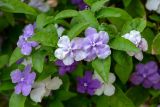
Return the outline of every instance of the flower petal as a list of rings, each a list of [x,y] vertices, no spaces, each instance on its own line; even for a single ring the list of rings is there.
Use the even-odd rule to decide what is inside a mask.
[[[86,29],[88,30],[85,31],[85,36],[87,37],[88,36],[92,37],[93,35],[97,33],[97,30],[94,28],[90,27]]]
[[[139,60],[140,61],[144,60],[143,59],[143,54],[144,53],[140,52],[135,54],[135,58]]]
[[[112,96],[115,92],[115,87],[111,84],[105,84],[104,89],[104,95],[108,96]]]
[[[62,81],[59,77],[54,77],[53,79],[46,84],[46,88],[51,90],[55,90],[59,89],[63,82]]]
[[[31,85],[23,84],[22,87],[22,93],[24,96],[28,96],[30,93],[32,86]]]
[[[147,0],[146,7],[147,9],[151,11],[152,10],[157,10],[159,5],[160,5],[160,0]]]
[[[66,65],[70,65],[74,63],[74,61],[73,57],[69,56],[67,56],[63,59],[63,63]]]
[[[12,83],[16,83],[20,81],[22,76],[22,72],[18,69],[14,70],[13,73],[12,71],[10,75],[12,80]]]
[[[68,52],[66,52],[61,48],[57,48],[59,49],[56,49],[54,54],[56,58],[60,59],[60,60],[64,59],[67,53]]]
[[[100,40],[104,42],[102,43],[105,44],[109,42],[109,38],[108,33],[104,31],[101,31],[99,32]]]
[[[96,51],[96,53],[98,57],[98,58],[103,59],[107,58],[111,53],[110,47],[107,45],[102,45],[104,46],[99,46]]]
[[[113,73],[109,73],[109,78],[108,83],[112,84],[113,83],[115,82],[116,78],[114,74]]]
[[[98,88],[95,92],[96,93],[94,94],[99,96],[103,94],[104,92],[104,84],[100,87],[102,88]]]
[[[87,57],[87,53],[82,50],[77,50],[75,53],[75,61],[80,61],[86,58]]]
[[[20,94],[22,90],[22,84],[20,83],[16,85],[15,88],[15,92],[16,94]]]
[[[69,46],[70,45],[70,41],[68,36],[64,36],[60,37],[60,38],[57,45],[62,48],[65,48]]]

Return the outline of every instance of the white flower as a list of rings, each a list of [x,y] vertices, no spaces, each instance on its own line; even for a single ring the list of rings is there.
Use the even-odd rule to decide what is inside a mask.
[[[147,0],[146,7],[149,11],[157,11],[155,12],[160,13],[160,0]]]
[[[56,23],[55,26],[55,27],[57,30],[58,37],[61,37],[63,32],[64,32],[65,29],[63,27],[59,27]]]
[[[140,61],[143,59],[143,55],[142,51],[147,51],[148,49],[148,45],[147,41],[143,38],[142,37],[139,31],[133,30],[131,31],[129,32],[131,33],[128,33],[122,36],[124,38],[129,40],[134,44],[136,44],[134,45],[140,49],[141,50],[137,53],[133,52],[127,52],[129,56],[136,56],[134,57]]]
[[[62,80],[58,77],[54,77],[52,80],[51,77],[49,77],[44,80],[43,81],[34,83],[33,88],[32,86],[33,89],[30,94],[31,99],[36,102],[41,102],[42,98],[46,96],[49,96],[52,90],[56,90],[59,89],[62,84]]]
[[[113,73],[109,73],[109,75],[108,82],[103,81],[103,79],[99,76],[100,75],[95,72],[94,74],[94,78],[99,80],[99,82],[100,80],[102,84],[101,88],[97,89],[95,93],[95,95],[98,95],[99,96],[103,94],[107,96],[112,96],[115,92],[115,88],[113,84],[115,82],[116,78],[114,74]]]
[[[57,45],[58,45],[59,48],[55,50],[55,57],[61,60],[62,60],[65,65],[70,65],[75,61],[73,60],[77,61],[84,60],[82,59],[86,58],[86,54],[82,49],[82,43],[83,39],[81,38],[76,38],[71,41],[70,40],[68,36],[64,36],[60,37],[60,38]]]

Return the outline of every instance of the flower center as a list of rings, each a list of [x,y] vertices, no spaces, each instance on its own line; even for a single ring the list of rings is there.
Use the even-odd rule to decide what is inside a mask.
[[[95,47],[96,45],[96,43],[95,42],[91,42],[92,47]]]
[[[20,81],[23,82],[24,80],[24,78],[21,78]]]
[[[84,86],[87,87],[88,86],[87,83],[84,83]]]

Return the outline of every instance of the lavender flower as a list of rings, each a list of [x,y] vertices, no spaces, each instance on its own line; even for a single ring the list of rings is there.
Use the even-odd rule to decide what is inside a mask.
[[[85,73],[84,77],[78,77],[77,81],[78,79],[77,91],[81,93],[88,93],[90,95],[94,95],[94,94],[96,90],[97,89],[101,87],[101,82],[97,79],[93,79],[92,74],[90,71],[89,71],[85,72]]]
[[[60,37],[60,38],[58,42],[58,46],[59,48],[55,50],[55,57],[56,57],[61,60],[62,60],[65,65],[71,65],[71,64],[75,62],[73,61],[78,61],[83,60],[86,56],[85,52],[82,50],[82,44],[81,46],[83,39],[81,38],[76,38],[71,41],[69,40],[68,36],[64,36]]]
[[[108,57],[111,53],[111,51],[109,45],[107,45],[108,41],[109,41],[109,37],[107,33],[103,31],[97,32],[95,28],[93,28],[89,27],[85,32],[85,36],[86,36],[84,39],[83,48],[87,55],[88,56],[84,59],[87,61],[91,61],[95,59],[97,57],[101,59],[104,59]]]
[[[58,66],[59,66],[59,74],[61,75],[65,75],[66,73],[70,73],[74,71],[76,69],[77,63],[77,62],[72,63],[74,64],[68,65],[68,66],[64,64],[62,60],[58,60],[54,63]]]
[[[129,56],[136,56],[134,57],[140,61],[143,59],[143,53],[141,52],[149,50],[148,49],[148,45],[147,41],[143,38],[141,36],[140,32],[135,30],[131,30],[133,31],[130,31],[130,33],[128,33],[122,36],[124,38],[129,40],[134,44],[136,44],[134,45],[140,49],[141,50],[137,53],[133,52],[127,52]]]
[[[21,53],[25,55],[30,55],[30,54],[32,51],[32,47],[37,47],[38,45],[38,43],[34,41],[28,41],[28,38],[32,37],[34,33],[35,25],[30,24],[28,25],[24,28],[23,33],[19,38],[18,43],[17,41],[17,45],[20,49],[21,47]]]
[[[144,65],[145,64],[139,64],[136,66],[136,70],[132,75],[130,79],[130,80],[134,85],[138,85],[142,84],[145,88],[149,88],[153,87],[155,89],[160,89],[160,70],[158,70],[158,67],[156,63],[157,62],[151,61],[149,62],[148,63]]]
[[[77,5],[80,10],[83,10],[87,8],[88,7],[87,4],[85,4],[83,0],[71,0],[71,3]]]
[[[12,73],[11,71],[11,76],[10,74],[12,81],[12,83],[16,83],[17,84],[15,88],[15,93],[18,94],[22,93],[24,96],[28,96],[29,95],[33,84],[36,77],[36,73],[32,72],[31,74],[31,66],[29,65],[27,65],[23,71],[22,73],[19,69],[13,71]]]

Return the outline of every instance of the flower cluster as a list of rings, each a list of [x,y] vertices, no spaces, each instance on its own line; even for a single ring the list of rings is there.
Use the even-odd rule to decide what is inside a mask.
[[[160,14],[160,0],[147,0],[146,7],[149,11],[155,11]]]
[[[80,10],[83,10],[87,8],[88,7],[84,2],[83,0],[71,0],[71,3],[77,5]]]
[[[22,73],[19,69],[17,69],[12,72],[11,73],[11,78],[13,83],[17,83],[16,87],[15,88],[15,92],[16,94],[20,94],[22,91],[22,93],[24,96],[28,96],[29,95],[33,84],[36,77],[36,73],[32,72],[31,74],[31,65],[27,65],[23,71]]]
[[[160,69],[158,67],[157,63],[153,61],[151,61],[145,64],[140,64],[136,65],[136,69],[134,73],[132,75],[130,79],[130,80],[134,85],[138,85],[142,84],[145,88],[149,88],[153,87],[155,89],[160,89]]]
[[[90,95],[94,95],[97,89],[101,87],[101,83],[98,79],[94,79],[92,73],[93,72],[87,71],[86,71],[84,76],[82,77],[78,77],[77,79],[78,83],[77,87],[77,91],[81,93],[88,93]]]
[[[109,45],[107,45],[108,41],[109,41],[109,37],[107,33],[103,31],[97,32],[96,29],[89,27],[85,32],[85,38],[75,38],[71,41],[70,41],[68,36],[63,36],[60,38],[58,42],[58,46],[59,48],[55,50],[55,57],[56,57],[61,60],[62,60],[65,65],[70,65],[75,61],[79,61],[83,60],[87,61],[91,61],[95,59],[97,57],[101,59],[104,59],[108,57],[111,53],[111,51]]]
[[[129,40],[134,44],[136,44],[134,45],[140,49],[140,52],[137,53],[133,52],[128,52],[127,51],[128,55],[133,56],[135,56],[135,58],[141,61],[143,59],[143,55],[142,51],[147,51],[148,50],[148,46],[147,41],[143,38],[142,37],[139,31],[133,30],[131,31],[129,32],[131,33],[128,33],[122,36],[124,38]]]
[[[104,92],[104,95],[108,96],[112,96],[115,92],[115,88],[113,84],[115,82],[116,78],[114,74],[113,73],[109,73],[108,80],[107,82],[104,81],[100,76],[100,75],[95,72],[94,74],[94,78],[99,80],[100,81],[102,85],[101,88],[98,88],[95,93],[95,95],[98,95],[99,96],[103,94]]]
[[[32,37],[34,33],[35,25],[30,24],[28,25],[24,28],[23,33],[19,38],[18,43],[17,41],[17,46],[21,49],[21,53],[25,55],[30,55],[30,54],[32,51],[32,47],[37,47],[38,45],[38,43],[34,41],[28,41],[28,39]]]
[[[49,96],[52,90],[56,90],[59,89],[62,84],[62,80],[58,77],[55,77],[51,79],[51,76],[49,76],[49,77],[43,80],[44,81],[36,82],[34,83],[32,89],[33,87],[33,89],[30,94],[31,99],[36,102],[41,102],[42,98],[45,97]]]

